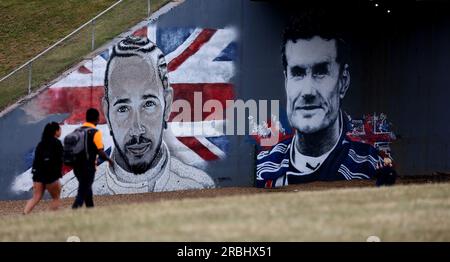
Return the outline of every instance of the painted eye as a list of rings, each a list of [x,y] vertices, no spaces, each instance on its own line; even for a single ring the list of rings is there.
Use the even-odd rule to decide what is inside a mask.
[[[329,68],[327,63],[321,63],[319,64],[314,66],[312,70],[313,77],[316,78],[322,79],[323,78],[327,75],[329,75]]]
[[[325,74],[314,74],[313,77],[318,79],[322,79],[327,75]]]
[[[156,105],[155,102],[151,101],[146,101],[144,105],[145,108],[152,107]]]
[[[299,66],[295,66],[291,68],[291,73],[292,77],[297,78],[303,79],[306,75],[306,68],[303,68]]]
[[[117,112],[122,113],[129,111],[128,107],[126,106],[120,106],[117,110]]]

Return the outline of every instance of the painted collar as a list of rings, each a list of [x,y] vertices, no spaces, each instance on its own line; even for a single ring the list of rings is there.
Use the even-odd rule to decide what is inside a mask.
[[[325,161],[332,151],[334,150],[341,140],[344,128],[343,127],[344,123],[343,114],[341,110],[339,117],[340,123],[340,131],[338,139],[334,145],[329,151],[325,153],[320,156],[316,157],[307,156],[300,153],[296,147],[295,144],[297,138],[296,134],[292,140],[290,148],[290,163],[292,163],[292,166],[299,171],[299,175],[308,175],[313,173],[318,170]]]

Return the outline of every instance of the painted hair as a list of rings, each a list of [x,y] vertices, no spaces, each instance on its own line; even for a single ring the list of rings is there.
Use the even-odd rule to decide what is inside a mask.
[[[336,61],[340,66],[340,72],[342,72],[343,67],[341,66],[346,64],[350,65],[349,56],[349,52],[350,48],[348,43],[344,39],[343,24],[338,22],[342,20],[332,12],[312,9],[299,15],[292,15],[289,20],[288,24],[285,28],[283,33],[282,52],[282,61],[284,70],[287,70],[286,46],[287,42],[290,41],[295,42],[300,39],[309,40],[316,36],[320,37],[327,40],[335,39],[337,54]]]
[[[130,36],[118,42],[113,48],[111,55],[106,67],[104,87],[105,87],[105,97],[108,102],[108,83],[110,75],[110,66],[113,60],[119,57],[128,57],[137,56],[141,58],[151,66],[149,67],[157,71],[160,80],[161,80],[164,90],[169,89],[168,80],[167,64],[163,52],[151,41],[145,37]]]

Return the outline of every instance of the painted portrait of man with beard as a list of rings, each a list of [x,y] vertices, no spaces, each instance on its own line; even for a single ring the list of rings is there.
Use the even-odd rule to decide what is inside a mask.
[[[168,127],[167,122],[170,115],[173,97],[173,91],[169,84],[168,78],[167,67],[164,56],[157,46],[148,39],[132,36],[121,41],[115,45],[107,65],[105,75],[105,95],[102,102],[104,114],[114,142],[114,148],[111,153],[114,165],[100,165],[93,186],[94,195],[155,192],[194,189],[212,188],[216,185],[209,175],[197,168],[186,164],[170,154],[169,149],[163,139],[164,132]],[[63,190],[68,197],[76,185],[68,182]]]

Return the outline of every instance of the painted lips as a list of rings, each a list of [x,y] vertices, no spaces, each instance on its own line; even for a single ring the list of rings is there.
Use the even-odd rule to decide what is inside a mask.
[[[132,154],[137,155],[142,155],[150,148],[151,144],[151,142],[147,142],[149,143],[143,143],[135,144],[127,146],[127,150],[131,152]]]
[[[320,109],[323,107],[316,105],[309,105],[305,106],[298,106],[294,109],[299,110],[313,110]]]

